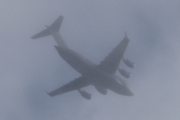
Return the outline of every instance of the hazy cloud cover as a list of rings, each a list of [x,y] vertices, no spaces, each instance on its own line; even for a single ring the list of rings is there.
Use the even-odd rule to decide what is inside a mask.
[[[28,0],[0,0],[0,64],[0,93],[1,97],[0,102],[0,120],[82,120],[144,120],[179,120],[180,116],[180,96],[180,73],[180,57],[179,53],[180,49],[180,33],[180,0],[151,0],[147,1],[141,0],[54,0]],[[60,32],[67,44],[74,50],[78,52],[90,60],[97,64],[106,57],[111,50],[123,39],[125,30],[127,32],[130,43],[124,56],[137,63],[135,68],[131,70],[121,63],[121,67],[132,73],[132,77],[128,80],[126,80],[131,87],[135,95],[132,97],[121,96],[109,91],[106,96],[102,95],[96,91],[94,87],[90,86],[84,89],[93,95],[89,101],[81,97],[79,93],[75,91],[52,98],[47,95],[45,90],[50,91],[59,87],[80,76],[80,74],[73,69],[64,61],[60,57],[54,47],[55,43],[52,37],[47,37],[36,40],[32,40],[30,37],[40,31],[45,29],[45,25],[50,25],[59,15],[63,15],[64,19],[61,27]],[[116,73],[121,77],[119,73]]]

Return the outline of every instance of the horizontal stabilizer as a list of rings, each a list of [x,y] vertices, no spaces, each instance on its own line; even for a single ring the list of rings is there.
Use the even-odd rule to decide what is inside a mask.
[[[63,20],[63,16],[59,16],[61,17],[58,17],[54,23],[50,26],[50,30],[55,31],[53,32],[58,32],[60,29],[61,24]]]
[[[51,35],[50,31],[47,29],[44,30],[39,33],[38,33],[32,37],[30,38],[35,39],[43,37],[50,35]]]
[[[58,32],[60,28],[63,18],[63,16],[59,16],[61,17],[58,17],[54,23],[50,26],[48,27],[44,30],[31,37],[33,39],[35,39],[43,37],[50,35],[51,35],[52,32]]]

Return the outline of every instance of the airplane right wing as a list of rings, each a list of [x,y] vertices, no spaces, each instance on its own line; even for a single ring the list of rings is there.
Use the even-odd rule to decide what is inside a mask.
[[[115,73],[119,66],[120,61],[123,59],[123,56],[129,42],[129,40],[125,35],[125,37],[114,49],[104,60],[100,63],[99,68],[109,73],[113,73],[111,74]]]
[[[80,88],[85,87],[89,85],[90,85],[86,78],[85,78],[82,76],[78,78],[65,85],[64,85],[61,87],[51,92],[47,93],[48,95],[52,97],[57,95],[61,94],[75,90],[79,90]]]

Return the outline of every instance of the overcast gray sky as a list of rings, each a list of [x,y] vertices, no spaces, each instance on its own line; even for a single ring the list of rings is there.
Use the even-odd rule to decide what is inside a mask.
[[[180,49],[180,33],[180,1],[178,0],[82,0],[1,0],[0,3],[0,92],[0,119],[3,120],[93,120],[168,120],[179,120],[180,116],[180,73],[180,57],[179,53]],[[97,64],[107,56],[110,51],[123,39],[125,30],[127,32],[130,42],[125,54],[125,57],[137,63],[134,69],[130,69],[121,63],[121,67],[132,73],[132,77],[127,82],[132,89],[135,95],[132,97],[121,96],[109,91],[106,96],[100,94],[91,86],[84,89],[93,95],[91,100],[87,100],[81,97],[79,93],[75,91],[52,98],[47,95],[45,90],[50,91],[55,89],[75,78],[81,76],[65,62],[61,58],[53,46],[57,43],[50,36],[33,41],[30,37],[40,31],[45,29],[45,25],[50,25],[59,15],[63,15],[64,19],[61,27],[60,32],[67,44],[74,50],[78,52],[90,60]]]

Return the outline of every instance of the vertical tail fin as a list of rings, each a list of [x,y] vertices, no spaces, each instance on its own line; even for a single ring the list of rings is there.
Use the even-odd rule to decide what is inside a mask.
[[[50,35],[51,35],[51,32],[58,32],[60,28],[61,24],[63,20],[63,16],[61,16],[57,18],[52,25],[48,27],[44,30],[38,33],[31,37],[33,39],[35,39],[43,37]]]

